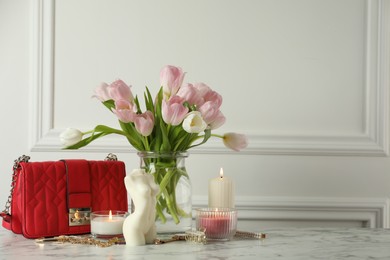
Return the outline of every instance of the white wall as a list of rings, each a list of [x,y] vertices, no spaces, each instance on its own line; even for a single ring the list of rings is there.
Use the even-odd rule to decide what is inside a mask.
[[[87,129],[102,123],[116,127],[116,120],[95,100],[90,98],[93,88],[102,81],[110,82],[120,77],[133,86],[133,91],[141,96],[146,84],[155,93],[158,87],[159,69],[166,64],[181,66],[187,73],[186,82],[204,81],[224,96],[223,111],[228,121],[218,132],[236,131],[248,134],[250,145],[243,153],[230,153],[217,139],[192,152],[187,164],[193,183],[194,205],[201,206],[207,204],[207,180],[218,174],[220,166],[237,182],[237,203],[242,219],[257,221],[257,227],[292,225],[389,226],[390,160],[388,156],[389,74],[389,1],[335,1],[315,0],[255,1],[180,1],[38,0],[30,1],[0,0],[0,80],[3,90],[1,110],[0,202],[5,201],[8,195],[13,160],[22,154],[30,154],[33,160],[55,160],[63,158],[79,158],[98,159],[113,151],[132,168],[137,166],[138,158],[128,144],[118,137],[107,138],[82,150],[62,151],[58,141],[58,133],[68,126]]]
[[[30,7],[29,2],[23,1],[8,1],[0,0],[0,33],[1,37],[0,44],[0,83],[2,92],[1,96],[0,115],[1,124],[0,129],[0,142],[1,146],[0,159],[0,192],[1,208],[5,202],[9,193],[10,187],[13,161],[18,154],[29,153],[28,142],[29,144],[29,127],[30,121],[29,112],[30,65],[29,67],[30,43],[30,29],[29,25]]]

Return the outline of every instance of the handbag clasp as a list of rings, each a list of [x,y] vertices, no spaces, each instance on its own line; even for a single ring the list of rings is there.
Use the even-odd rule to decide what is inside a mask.
[[[90,224],[90,220],[91,208],[70,208],[69,211],[69,226],[75,226],[88,225]]]

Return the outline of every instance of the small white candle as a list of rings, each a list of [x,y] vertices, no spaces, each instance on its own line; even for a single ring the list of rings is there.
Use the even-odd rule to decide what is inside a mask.
[[[122,229],[125,218],[122,214],[122,216],[113,216],[110,209],[109,215],[104,216],[100,215],[96,216],[91,219],[91,233],[98,236],[115,235],[123,234],[122,233]]]
[[[220,176],[209,180],[209,189],[208,196],[209,208],[235,208],[235,201],[234,199],[235,195],[235,191],[234,182],[229,178],[223,175],[223,170],[221,167],[220,172]]]

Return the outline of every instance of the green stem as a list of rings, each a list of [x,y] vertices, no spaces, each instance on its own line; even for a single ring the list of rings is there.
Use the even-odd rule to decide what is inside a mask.
[[[166,175],[165,173],[165,175],[161,181],[159,185],[160,185],[160,192],[157,196],[157,198],[158,200],[161,195],[163,190],[165,190],[167,185],[168,185],[171,179],[175,172],[176,171],[171,170],[170,169]]]
[[[163,192],[167,205],[169,212],[171,215],[176,225],[177,224],[180,222],[180,221],[177,215],[177,213],[175,209],[175,205],[173,205],[177,203],[173,202],[171,201],[173,201],[169,193],[165,188],[163,191]]]
[[[216,137],[223,139],[225,137],[223,135],[215,134],[211,134],[211,136]]]
[[[161,220],[162,223],[166,223],[166,218],[159,203],[157,203],[156,206],[156,212],[158,216]]]
[[[178,183],[182,177],[189,177],[185,169],[178,168],[178,164],[180,164],[180,159],[176,159],[175,157],[158,157],[146,158],[148,157],[142,158],[144,165],[146,171],[153,175],[156,183],[159,184],[160,191],[156,197],[157,202],[156,207],[156,219],[158,219],[164,224],[167,220],[167,213],[171,216],[172,220],[175,224],[179,224],[181,220],[180,217],[190,217],[192,213],[185,212],[177,203],[176,192],[176,188]]]
[[[94,132],[94,130],[88,130],[90,131],[82,132],[83,135],[90,134]]]
[[[145,136],[143,139],[143,143],[146,149],[145,150],[149,151],[150,149],[149,142],[148,141],[148,137]]]

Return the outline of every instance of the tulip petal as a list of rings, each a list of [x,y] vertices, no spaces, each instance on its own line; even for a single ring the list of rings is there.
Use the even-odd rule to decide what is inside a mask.
[[[246,136],[242,134],[232,133],[225,133],[223,137],[223,142],[225,145],[227,147],[235,151],[239,151],[247,147],[248,144]]]
[[[169,98],[177,93],[183,82],[185,73],[184,73],[180,67],[170,66],[172,65],[168,65],[164,67],[163,67],[160,73],[160,83],[163,88],[164,96],[164,97]]]
[[[80,130],[72,128],[68,128],[60,134],[60,139],[61,143],[65,146],[71,146],[77,143],[82,140],[83,134]]]
[[[175,95],[168,100],[162,100],[162,117],[165,123],[175,126],[181,124],[188,112],[188,108],[183,105],[184,101],[184,99],[180,97]]]
[[[126,83],[119,79],[110,84],[110,85],[108,88],[109,93],[111,98],[115,100],[115,101],[123,99],[122,100],[132,101],[134,100],[133,95],[130,88],[132,86],[128,86]]]
[[[203,119],[200,112],[196,111],[195,111],[188,113],[188,114],[184,120],[182,126],[185,131],[189,133],[198,133],[202,132],[207,128],[207,124],[206,123]]]

